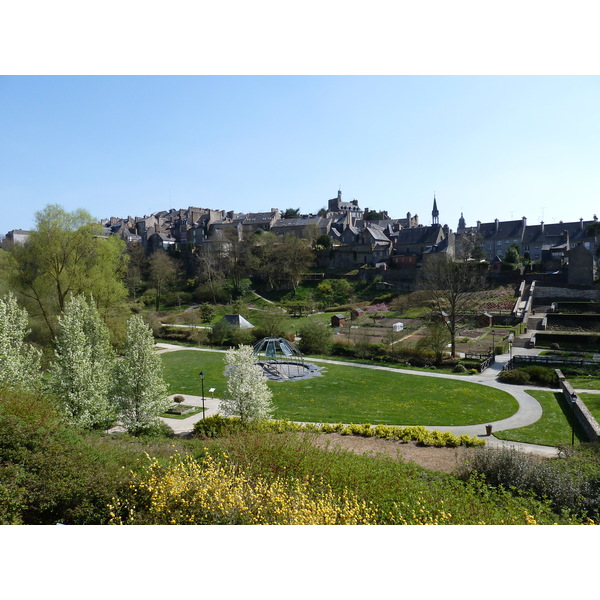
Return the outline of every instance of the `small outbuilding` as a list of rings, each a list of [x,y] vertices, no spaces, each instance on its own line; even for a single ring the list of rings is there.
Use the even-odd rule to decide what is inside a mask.
[[[344,327],[346,324],[346,316],[341,314],[336,314],[331,317],[331,326],[334,327]]]
[[[363,309],[359,308],[355,308],[351,310],[351,319],[354,320],[359,318],[363,316],[365,311]]]

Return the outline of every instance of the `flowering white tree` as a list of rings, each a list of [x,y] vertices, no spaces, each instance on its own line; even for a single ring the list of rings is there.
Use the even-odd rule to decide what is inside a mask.
[[[110,395],[115,356],[110,343],[108,329],[101,319],[93,299],[89,303],[83,294],[70,298],[58,322],[56,342],[56,359],[50,370],[50,386],[70,422],[82,428],[108,427],[116,416],[115,406],[110,399]]]
[[[220,411],[226,416],[239,416],[242,421],[257,421],[270,418],[274,411],[272,400],[272,393],[267,384],[267,380],[261,368],[255,364],[257,359],[252,355],[253,349],[249,346],[242,345],[237,349],[231,349],[226,352],[226,373],[228,377],[226,393],[219,406]]]
[[[116,387],[115,398],[119,407],[122,425],[129,431],[134,432],[159,424],[159,415],[169,409],[171,402],[168,395],[168,388],[163,379],[161,358],[154,353],[154,342],[151,329],[147,326],[140,315],[135,315],[127,322],[127,338],[125,343],[123,359],[117,362],[116,373]]]
[[[0,299],[0,386],[34,389],[39,385],[41,379],[40,364],[41,352],[24,341],[29,332],[27,311],[18,307],[15,296],[9,293],[6,297]]]

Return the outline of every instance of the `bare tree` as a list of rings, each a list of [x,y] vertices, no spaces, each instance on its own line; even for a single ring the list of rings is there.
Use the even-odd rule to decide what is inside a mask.
[[[452,358],[456,356],[456,335],[458,322],[465,314],[477,305],[477,292],[483,290],[485,286],[485,277],[478,264],[463,262],[455,262],[440,254],[429,256],[418,275],[418,284],[419,288],[428,292],[428,298],[434,313],[446,326],[450,335],[451,351]]]

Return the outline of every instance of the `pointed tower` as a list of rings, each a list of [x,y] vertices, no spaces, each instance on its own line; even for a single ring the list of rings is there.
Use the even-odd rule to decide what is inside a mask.
[[[461,216],[459,220],[457,231],[457,233],[461,233],[465,231],[466,227],[466,222],[464,218],[463,214],[461,211]]]
[[[435,193],[434,192],[434,197],[432,215],[432,224],[439,224],[439,212],[437,206],[435,195]]]

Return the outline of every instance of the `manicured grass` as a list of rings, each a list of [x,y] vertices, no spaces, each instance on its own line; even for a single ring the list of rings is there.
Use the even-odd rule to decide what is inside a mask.
[[[570,445],[572,440],[572,425],[575,432],[575,443],[578,444],[582,441],[587,441],[583,432],[572,416],[571,410],[565,403],[562,393],[549,391],[528,390],[528,393],[541,403],[543,415],[537,422],[522,428],[501,431],[493,434],[498,438],[513,441],[551,446]],[[600,414],[600,396],[595,396],[597,408]],[[584,402],[588,403],[587,397]]]
[[[324,375],[313,379],[289,382],[270,382],[276,409],[275,418],[298,421],[360,423],[400,425],[464,425],[480,423],[507,418],[519,409],[516,400],[507,393],[474,383],[408,374],[399,370],[389,371],[326,364]],[[178,351],[162,355],[166,379],[171,393],[201,394],[199,371],[205,371],[205,395],[210,387],[217,387],[216,397],[227,387],[224,372],[224,357],[222,353],[187,351]]]
[[[578,395],[585,404],[588,409],[592,414],[595,419],[600,423],[600,394],[582,393]]]
[[[183,405],[184,408],[189,408],[193,410],[189,410],[182,414],[178,414],[166,412],[161,415],[161,417],[172,419],[177,419],[182,420],[192,416],[199,413],[203,411],[202,407],[197,407],[193,406]]]
[[[568,380],[574,389],[579,389],[600,390],[600,377],[589,375],[588,376],[568,377]]]

